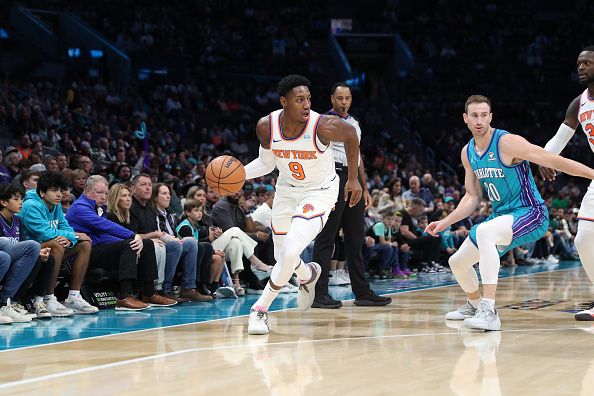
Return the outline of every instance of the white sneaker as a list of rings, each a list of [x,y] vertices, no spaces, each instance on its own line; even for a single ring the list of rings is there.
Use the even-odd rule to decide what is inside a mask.
[[[594,321],[594,303],[592,303],[589,308],[590,309],[583,310],[575,314],[575,320],[580,321]]]
[[[272,267],[270,265],[267,271],[264,271],[259,269],[252,265],[251,268],[252,271],[257,278],[261,281],[270,277],[272,271]]]
[[[0,308],[0,312],[6,316],[10,317],[13,321],[13,323],[22,323],[31,322],[32,318],[16,310],[11,304],[10,299],[7,298],[6,305]]]
[[[75,314],[93,314],[98,312],[98,308],[90,304],[85,300],[84,300],[80,294],[79,294],[74,297],[69,296],[64,302],[64,305],[74,311]]]
[[[264,335],[269,333],[270,331],[268,323],[268,315],[266,312],[256,311],[251,311],[249,316],[248,327],[248,334],[253,335]]]
[[[229,298],[238,299],[238,297],[233,287],[227,286],[221,286],[223,287],[219,287],[216,291],[217,298]]]
[[[476,311],[475,315],[471,318],[464,319],[464,325],[469,328],[476,329],[491,331],[496,331],[500,330],[501,326],[501,322],[498,315],[497,310],[493,311],[490,306],[486,301],[481,301]]]
[[[476,308],[473,307],[467,299],[466,303],[459,307],[454,311],[448,312],[445,316],[446,320],[462,320],[473,317],[476,312]]]
[[[287,283],[286,285],[281,288],[279,293],[297,293],[299,288],[290,283]]]
[[[328,285],[331,286],[339,286],[342,284],[342,280],[339,277],[338,273],[336,272],[334,272],[334,274],[329,275]]]
[[[36,318],[43,319],[51,318],[53,316],[52,315],[48,310],[46,306],[43,301],[37,302],[33,301],[32,306],[32,310],[35,312]]]
[[[14,322],[12,318],[2,313],[1,309],[0,311],[0,325],[5,324],[11,324]]]
[[[347,271],[343,269],[339,271],[337,271],[343,283],[341,284],[344,285],[350,285],[351,283],[350,277]]]
[[[11,301],[11,305],[14,310],[21,314],[29,317],[32,319],[36,318],[38,316],[34,313],[32,313],[27,310],[24,306],[18,303],[12,303]]]
[[[310,309],[312,304],[315,297],[315,286],[320,276],[321,272],[321,267],[318,263],[314,262],[304,264],[309,266],[312,273],[312,279],[301,284],[298,291],[297,300],[298,308],[303,311],[306,311]]]
[[[45,305],[48,312],[54,317],[65,317],[74,315],[74,310],[67,308],[59,302],[55,296],[51,296],[51,297],[43,301]]]
[[[558,259],[553,255],[552,254],[550,255],[546,258],[546,262],[547,261],[551,263],[555,264],[559,263],[559,259]]]

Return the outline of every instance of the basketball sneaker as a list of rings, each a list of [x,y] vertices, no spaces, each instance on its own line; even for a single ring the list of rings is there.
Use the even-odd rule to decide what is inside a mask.
[[[315,297],[315,286],[320,276],[321,272],[321,267],[318,263],[314,262],[306,263],[310,268],[312,274],[311,278],[307,281],[300,280],[300,284],[299,289],[297,295],[297,300],[298,308],[303,311],[306,311],[310,309],[312,304]]]
[[[4,315],[12,319],[13,323],[24,323],[33,321],[31,317],[17,311],[11,304],[10,298],[6,300],[6,305],[0,308],[0,312]]]
[[[350,285],[351,283],[350,276],[347,270],[343,269],[341,270],[340,271],[340,277],[341,277],[343,281],[343,285]]]
[[[475,314],[473,317],[464,319],[464,325],[469,328],[490,331],[496,331],[500,330],[501,326],[501,322],[499,318],[497,310],[492,310],[488,302],[482,300],[479,304]]]
[[[5,324],[11,324],[14,322],[13,319],[6,315],[2,313],[1,309],[0,312],[0,325]]]
[[[475,309],[467,299],[466,303],[459,307],[454,311],[448,312],[445,316],[446,320],[462,320],[473,317],[476,312],[476,307]]]
[[[74,310],[67,308],[58,301],[56,297],[53,295],[48,298],[43,300],[47,310],[53,317],[65,317],[74,315]]]
[[[86,300],[85,301],[79,293],[75,296],[70,296],[64,301],[64,305],[74,311],[75,314],[93,314],[98,312],[98,308],[90,304]]]
[[[253,335],[264,335],[269,333],[270,331],[268,323],[268,313],[263,310],[251,310],[249,317],[248,324],[248,334]]]
[[[575,314],[575,320],[580,321],[594,321],[594,303],[591,303],[588,309],[584,310],[581,311]]]
[[[23,315],[30,317],[32,319],[34,319],[38,316],[34,313],[30,312],[22,305],[18,303],[11,302],[11,305],[14,310]]]

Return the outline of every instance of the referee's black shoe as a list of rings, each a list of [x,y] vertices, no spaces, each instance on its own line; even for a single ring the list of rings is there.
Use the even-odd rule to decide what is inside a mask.
[[[376,295],[375,293],[371,292],[370,294],[354,299],[354,304],[358,306],[384,306],[390,304],[392,301],[391,297],[381,296]]]
[[[336,309],[342,307],[342,302],[334,299],[328,295],[325,295],[321,296],[316,296],[312,304],[312,308],[331,309]]]

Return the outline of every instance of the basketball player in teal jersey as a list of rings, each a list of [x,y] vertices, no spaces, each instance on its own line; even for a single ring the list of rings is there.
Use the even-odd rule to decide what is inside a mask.
[[[530,143],[522,137],[491,127],[492,116],[490,99],[480,95],[472,95],[467,99],[463,118],[473,136],[469,143],[462,148],[461,158],[465,171],[465,183],[466,193],[455,210],[444,219],[429,224],[425,231],[434,236],[459,221],[471,215],[481,202],[484,191],[492,203],[493,213],[484,222],[474,226],[459,250],[448,261],[458,282],[467,295],[467,302],[456,310],[447,314],[446,320],[464,320],[464,325],[470,328],[486,330],[500,330],[501,324],[495,305],[495,297],[501,256],[515,247],[541,238],[548,227],[548,212],[543,200],[537,190],[528,161],[573,175],[594,179],[594,169],[552,153]],[[473,265],[478,262],[483,284],[483,298],[480,293],[478,278]]]
[[[588,140],[590,149],[594,152],[594,46],[590,46],[583,49],[580,53],[577,60],[577,68],[580,84],[586,86],[585,90],[570,103],[566,112],[565,119],[552,139],[546,144],[545,149],[559,155],[574,134],[580,124]],[[584,269],[590,280],[594,282],[594,231],[594,181],[589,187],[582,201],[578,215],[578,228],[575,240],[575,245]],[[583,321],[594,321],[594,302],[588,308],[575,314],[575,319]],[[554,180],[556,172],[552,169],[540,167],[540,173],[547,180]]]

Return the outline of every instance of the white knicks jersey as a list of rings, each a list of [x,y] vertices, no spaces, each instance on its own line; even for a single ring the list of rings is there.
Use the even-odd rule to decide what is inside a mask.
[[[586,135],[588,139],[591,150],[594,152],[594,99],[590,98],[588,92],[587,88],[582,94],[580,98],[580,106],[578,110],[578,121],[580,122],[582,129]]]
[[[270,147],[275,156],[275,164],[280,173],[277,183],[278,187],[295,187],[312,188],[323,187],[336,177],[335,167],[332,146],[332,142],[327,146],[321,143],[317,135],[317,129],[321,115],[315,111],[310,111],[308,120],[304,128],[296,138],[285,138],[280,121],[283,109],[272,112],[269,116],[270,130]]]

